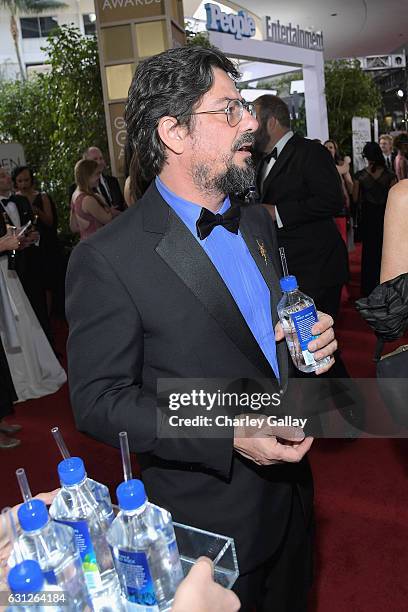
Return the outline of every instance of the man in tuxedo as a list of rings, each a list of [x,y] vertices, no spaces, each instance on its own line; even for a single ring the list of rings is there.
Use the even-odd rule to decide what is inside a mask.
[[[21,250],[17,252],[16,271],[26,294],[39,321],[50,342],[53,342],[47,309],[46,294],[41,277],[42,271],[40,254],[37,244],[40,236],[37,230],[31,228],[26,235],[21,237]],[[8,223],[18,228],[23,227],[29,221],[34,222],[34,214],[30,203],[25,197],[12,193],[12,179],[5,167],[0,166],[0,212]]]
[[[106,169],[106,163],[101,150],[95,146],[91,146],[86,149],[83,154],[83,159],[89,159],[97,162],[99,171],[102,173],[96,191],[105,201],[108,206],[116,208],[119,210],[124,210],[127,208],[119,182],[117,178],[105,173]],[[68,192],[70,205],[72,196],[76,188],[76,184],[72,184],[69,188]]]
[[[277,246],[272,223],[263,207],[234,208],[227,194],[245,191],[253,184],[255,175],[250,150],[257,127],[253,106],[243,101],[235,86],[238,71],[220,50],[181,46],[145,60],[138,64],[130,90],[126,113],[128,136],[133,151],[132,179],[148,187],[136,206],[75,248],[70,259],[67,280],[68,354],[71,397],[77,428],[117,447],[119,432],[127,429],[131,451],[136,452],[149,499],[171,511],[174,520],[235,538],[240,574],[234,589],[241,599],[243,612],[251,612],[256,603],[260,612],[294,612],[306,610],[306,599],[311,580],[312,521],[312,477],[305,456],[313,441],[291,428],[287,431],[271,426],[256,435],[254,429],[228,425],[216,436],[216,430],[172,433],[166,413],[158,411],[157,388],[160,379],[229,379],[251,385],[250,380],[263,378],[279,394],[288,389],[289,359],[275,307],[281,295],[275,262]],[[333,354],[336,347],[331,318],[325,314],[312,330],[321,334],[310,346],[318,358]],[[193,416],[193,405],[186,410]]]
[[[336,319],[339,310],[342,286],[348,279],[348,258],[346,246],[334,222],[334,216],[342,210],[344,205],[340,179],[333,160],[326,148],[319,144],[293,133],[290,128],[290,117],[287,105],[278,96],[264,95],[255,100],[259,125],[255,142],[256,153],[261,160],[258,166],[257,184],[261,202],[267,205],[270,213],[276,222],[278,245],[284,247],[290,273],[297,277],[301,290],[313,298],[318,309],[329,314]]]
[[[391,135],[387,134],[383,134],[379,137],[379,141],[378,141],[384,157],[386,165],[386,168],[392,172],[394,172],[394,162],[396,154],[393,150],[393,139]]]

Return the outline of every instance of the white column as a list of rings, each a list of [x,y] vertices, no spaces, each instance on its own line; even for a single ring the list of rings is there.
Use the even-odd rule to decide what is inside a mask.
[[[315,51],[315,65],[303,65],[303,74],[305,90],[305,106],[306,112],[307,134],[309,138],[313,139],[318,138],[323,142],[329,138],[327,112],[325,92],[324,65],[323,54]]]
[[[77,15],[78,27],[82,35],[85,35],[84,25],[83,23],[81,5],[80,0],[76,0],[77,8]]]

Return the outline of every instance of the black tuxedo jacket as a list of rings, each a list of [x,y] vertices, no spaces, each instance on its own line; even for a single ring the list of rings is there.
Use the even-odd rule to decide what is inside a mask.
[[[386,168],[392,172],[395,172],[395,165],[394,167],[395,160],[397,153],[394,151],[392,151],[390,156],[391,158],[391,168],[388,168],[386,164]],[[387,161],[386,156],[383,153],[383,156],[386,163]]]
[[[340,179],[337,169],[331,156],[324,146],[295,134],[286,144],[265,180],[261,194],[261,202],[276,205],[284,227],[276,230],[279,246],[285,248],[290,273],[297,277],[301,289],[313,297],[314,289],[339,285],[348,281],[348,258],[346,246],[334,222],[334,216],[342,211],[344,205]],[[257,175],[261,176],[261,167]]]
[[[110,206],[116,207],[120,210],[125,210],[127,207],[123,195],[119,182],[117,178],[110,175],[105,175],[104,173],[103,177],[108,187],[110,199],[108,199],[107,204]],[[69,186],[68,191],[68,203],[70,207],[72,196],[76,188],[76,184],[74,183]]]
[[[9,199],[15,203],[19,213],[20,218],[21,226],[25,225],[29,220],[33,221],[34,219],[32,208],[29,201],[23,196],[12,194]],[[1,213],[5,212],[2,206],[0,206],[1,210],[0,211]]]
[[[75,247],[68,267],[66,308],[70,331],[68,343],[69,376],[72,404],[78,428],[114,446],[118,446],[118,432],[127,429],[131,451],[137,453],[149,499],[169,509],[175,520],[233,537],[236,543],[241,573],[247,572],[272,555],[282,541],[290,513],[293,492],[298,489],[302,498],[306,521],[310,521],[312,505],[312,482],[308,462],[260,467],[234,453],[232,427],[223,439],[165,439],[158,436],[156,389],[158,378],[270,378],[276,391],[279,387],[271,368],[218,272],[195,238],[163,199],[153,183],[137,205]],[[272,222],[262,206],[243,209],[240,227],[242,235],[270,290],[273,321],[277,322],[276,305],[281,296],[275,266],[276,242]],[[285,342],[277,346],[282,388],[286,388],[288,377],[288,357]],[[258,240],[262,240],[268,255],[267,264],[259,252]]]

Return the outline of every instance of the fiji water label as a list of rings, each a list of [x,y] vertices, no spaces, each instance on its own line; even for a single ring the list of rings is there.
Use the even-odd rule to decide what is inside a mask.
[[[152,578],[146,555],[144,552],[133,552],[119,549],[117,558],[119,563],[121,574],[126,592],[126,597],[128,602],[132,603],[132,610],[155,612],[159,612],[157,601]]]
[[[83,569],[87,587],[89,591],[101,589],[102,585],[102,582],[88,526],[87,521],[83,520],[77,521],[69,521],[65,520],[60,522],[69,526],[74,530],[76,545],[80,554]]]
[[[294,313],[290,315],[297,334],[303,357],[306,365],[311,365],[316,363],[312,353],[307,348],[310,341],[317,337],[312,334],[311,330],[313,326],[318,320],[317,312],[313,304],[306,308]]]

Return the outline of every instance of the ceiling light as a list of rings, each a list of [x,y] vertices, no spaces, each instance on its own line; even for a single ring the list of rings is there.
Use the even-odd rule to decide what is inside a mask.
[[[405,95],[403,90],[402,89],[398,89],[398,92],[397,90],[396,94],[399,98],[403,98],[404,96]]]

